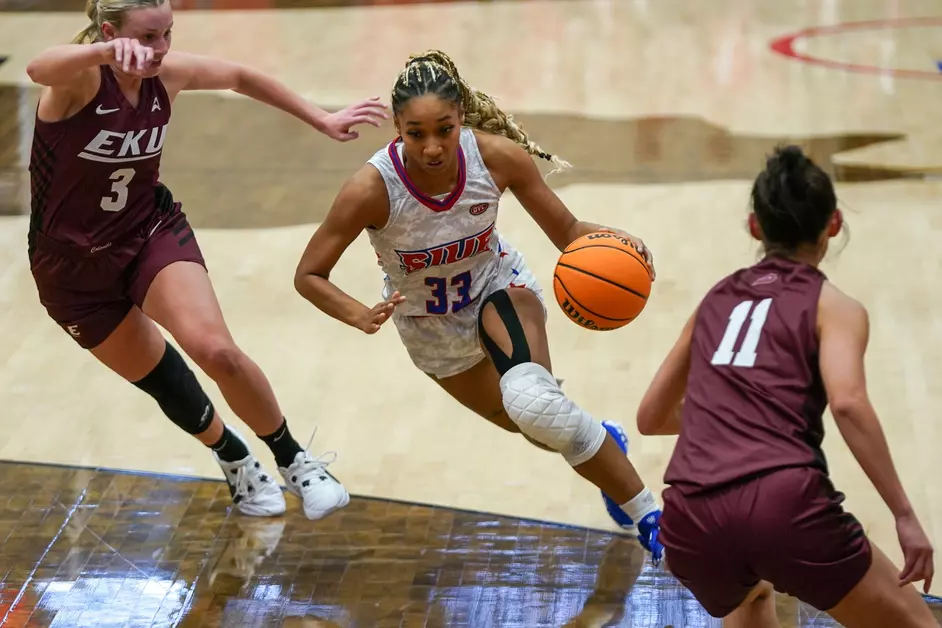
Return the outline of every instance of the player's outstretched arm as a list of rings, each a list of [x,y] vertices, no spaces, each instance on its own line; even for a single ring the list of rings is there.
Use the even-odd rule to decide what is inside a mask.
[[[86,44],[68,44],[51,47],[40,54],[27,65],[26,71],[31,80],[45,87],[40,97],[39,112],[40,119],[50,122],[68,117],[79,111],[95,97],[100,85],[99,65],[112,64],[119,65],[126,74],[136,75],[149,70],[154,57],[153,49],[141,45],[136,39],[118,38],[109,41]]]
[[[312,236],[296,268],[294,283],[297,292],[316,307],[332,317],[369,334],[375,333],[390,316],[395,308],[404,298],[395,293],[389,299],[370,308],[347,294],[329,280],[330,274],[342,254],[364,229],[370,226],[383,227],[389,218],[388,197],[382,177],[374,167],[365,164],[341,189],[325,219]]]
[[[91,70],[97,71],[97,66],[112,62],[115,58],[115,41],[89,44],[68,44],[55,46],[45,50],[27,64],[26,73],[34,83],[49,87],[67,85],[80,79]],[[130,61],[137,65],[138,59],[132,55]],[[123,47],[119,52],[123,52]]]
[[[819,300],[818,319],[819,349],[819,364],[832,415],[848,447],[896,519],[896,526],[906,563],[900,577],[900,585],[925,579],[925,593],[929,591],[933,572],[932,547],[921,526],[897,474],[881,425],[867,393],[864,358],[869,338],[869,322],[866,310],[862,304],[842,293],[830,283],[825,283]]]
[[[560,252],[579,237],[599,231],[609,231],[627,238],[646,259],[653,276],[653,257],[641,239],[619,230],[588,222],[578,220],[546,183],[529,153],[521,146],[508,138],[480,132],[477,136],[484,160],[501,189],[508,188]]]
[[[637,420],[639,432],[644,435],[675,435],[680,433],[683,403],[690,363],[690,351],[696,312],[688,320],[675,344],[656,373],[639,406]]]
[[[351,128],[361,124],[370,124],[378,127],[384,119],[388,119],[387,107],[376,97],[362,101],[333,113],[329,113],[307,101],[278,80],[254,68],[230,61],[187,53],[171,51],[164,58],[163,79],[172,100],[180,90],[231,90],[288,113],[335,140],[344,141],[355,139],[359,134]]]

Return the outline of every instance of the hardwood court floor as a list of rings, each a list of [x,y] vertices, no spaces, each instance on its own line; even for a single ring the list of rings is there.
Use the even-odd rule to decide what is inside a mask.
[[[650,564],[635,541],[602,532],[544,522],[379,499],[354,498],[348,507],[317,523],[309,522],[293,507],[284,518],[254,519],[232,512],[227,488],[221,481],[32,464],[0,463],[5,486],[0,512],[0,627],[135,627],[156,626],[248,628],[253,627],[502,627],[535,628],[620,626],[624,628],[701,627],[718,626],[673,578]],[[778,614],[785,628],[835,626],[823,614],[779,595]]]
[[[631,459],[657,494],[674,440],[639,437],[632,423],[638,400],[698,299],[720,276],[755,259],[755,248],[743,229],[751,180],[775,143],[800,142],[835,178],[852,234],[848,247],[827,258],[824,271],[871,310],[868,381],[902,479],[936,547],[942,546],[942,427],[935,418],[942,403],[941,247],[942,127],[938,125],[942,13],[937,0],[774,0],[547,0],[359,4],[252,0],[175,0],[175,48],[238,60],[269,72],[321,106],[333,107],[388,91],[408,55],[435,46],[450,52],[467,80],[518,117],[538,143],[576,166],[548,181],[577,217],[627,229],[643,237],[657,256],[658,278],[644,315],[611,335],[587,332],[570,323],[549,297],[548,331],[555,370],[569,395],[597,417],[622,421],[631,437]],[[317,429],[313,451],[337,450],[336,472],[357,497],[347,511],[318,526],[287,516],[281,544],[244,584],[236,577],[216,599],[213,565],[242,545],[262,547],[268,526],[225,514],[224,490],[215,483],[175,480],[166,489],[147,478],[72,470],[54,506],[55,480],[32,480],[40,499],[4,484],[12,536],[42,548],[0,563],[15,598],[34,565],[47,565],[30,582],[64,581],[29,594],[42,601],[35,618],[64,599],[84,610],[86,594],[140,587],[140,607],[153,616],[202,601],[218,615],[233,601],[227,620],[271,594],[282,615],[325,616],[338,625],[368,625],[380,612],[357,602],[355,590],[400,599],[392,614],[426,608],[430,624],[497,612],[492,595],[512,593],[550,618],[573,622],[583,604],[621,615],[614,625],[662,625],[705,621],[675,582],[644,564],[637,585],[618,580],[637,557],[615,541],[599,494],[559,459],[491,426],[459,406],[413,368],[392,327],[368,337],[318,313],[293,292],[292,279],[297,259],[344,179],[396,134],[391,125],[365,131],[356,143],[331,143],[294,120],[237,96],[188,93],[176,100],[161,172],[193,222],[228,322],[239,345],[265,370],[300,441]],[[153,401],[102,367],[50,321],[37,300],[25,255],[28,204],[26,166],[36,94],[25,73],[26,63],[43,48],[69,40],[86,20],[80,9],[61,0],[17,0],[0,6],[0,92],[0,412],[0,459],[219,478],[219,471],[207,450],[167,421]],[[892,518],[829,420],[825,448],[836,483],[872,538],[898,563],[900,555]],[[558,253],[510,194],[502,200],[498,229],[522,251],[544,289],[549,289]],[[331,278],[354,297],[371,304],[378,300],[381,276],[364,235],[344,255]],[[119,552],[105,555],[125,570],[121,586],[61,565],[60,548],[81,564],[100,546],[96,533]],[[540,536],[525,546],[527,560],[549,564],[516,568],[477,536],[487,530]],[[416,600],[387,582],[366,584],[365,570],[390,580],[427,560],[449,578],[424,584]],[[132,517],[148,533],[131,562],[173,564],[173,573],[142,576],[120,558],[129,528],[115,516]],[[187,506],[121,506],[119,496],[183,490],[202,496]],[[427,521],[460,518],[460,535],[409,536],[405,513],[422,510]],[[308,562],[320,548],[361,567],[306,576],[298,561]],[[198,374],[216,404],[271,468],[270,454],[229,411],[213,383]],[[772,50],[772,41],[810,26],[846,25],[793,41],[797,60]],[[411,555],[374,558],[384,534],[397,525]],[[580,558],[551,559],[556,543],[586,547]],[[177,533],[148,524],[162,513],[183,522]],[[348,538],[318,536],[342,524],[367,531]],[[172,560],[152,557],[158,547],[177,552]],[[457,509],[500,513],[480,520]],[[609,563],[601,559],[608,542],[617,546]],[[71,610],[56,621],[85,623]],[[785,600],[785,621],[815,623],[810,615],[791,620]],[[402,503],[435,504],[432,512]],[[45,559],[36,562],[62,526]],[[341,584],[318,589],[320,578]],[[82,540],[73,551],[67,532]]]

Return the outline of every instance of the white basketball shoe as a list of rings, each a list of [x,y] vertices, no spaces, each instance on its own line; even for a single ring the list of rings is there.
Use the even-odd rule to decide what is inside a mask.
[[[306,450],[298,453],[293,463],[287,468],[279,467],[279,471],[284,479],[286,489],[302,500],[305,516],[311,520],[319,520],[334,511],[342,508],[349,503],[350,497],[344,486],[327,471],[327,466],[337,458],[335,452],[328,452],[316,457]]]
[[[286,502],[283,492],[272,476],[266,472],[259,461],[251,453],[241,460],[234,462],[222,461],[214,451],[213,456],[222,469],[235,505],[243,514],[262,517],[282,515],[286,510]],[[229,432],[243,443],[250,452],[248,444],[236,431],[229,427]]]

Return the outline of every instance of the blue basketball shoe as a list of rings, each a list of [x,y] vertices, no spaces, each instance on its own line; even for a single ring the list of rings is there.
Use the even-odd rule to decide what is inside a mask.
[[[636,536],[643,547],[652,553],[655,564],[659,562],[663,554],[663,547],[658,540],[661,511],[657,510],[648,514],[640,521],[636,523],[629,517],[615,501],[602,492],[602,496],[607,512],[619,527]],[[628,445],[628,438],[620,424],[608,421],[602,421],[602,425],[613,438],[621,450],[627,455]]]

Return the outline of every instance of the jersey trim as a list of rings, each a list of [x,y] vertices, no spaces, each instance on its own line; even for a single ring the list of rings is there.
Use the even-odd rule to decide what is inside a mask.
[[[398,153],[397,145],[401,140],[400,136],[388,145],[387,151],[396,172],[403,184],[409,192],[411,196],[433,211],[440,212],[448,211],[454,206],[464,191],[467,179],[467,170],[464,152],[459,144],[457,153],[458,159],[458,181],[451,193],[445,198],[441,200],[436,199],[425,194],[418,189],[409,177]]]

